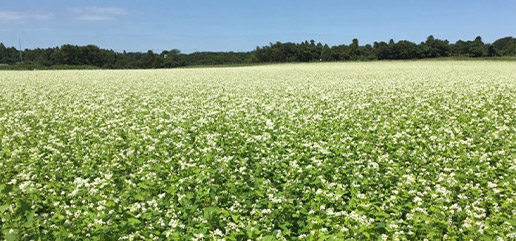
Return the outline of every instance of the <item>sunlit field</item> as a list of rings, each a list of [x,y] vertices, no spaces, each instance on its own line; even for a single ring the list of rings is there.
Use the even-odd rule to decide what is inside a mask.
[[[10,240],[333,240],[516,240],[516,63],[500,61],[405,61],[389,62],[288,64],[245,67],[155,70],[0,71],[0,237]]]

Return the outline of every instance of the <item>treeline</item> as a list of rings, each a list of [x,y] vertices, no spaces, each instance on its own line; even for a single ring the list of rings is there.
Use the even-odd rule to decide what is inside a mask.
[[[22,51],[23,63],[41,67],[60,66],[94,66],[99,68],[120,69],[147,68],[167,68],[196,65],[214,65],[254,63],[295,62],[330,61],[381,60],[416,59],[446,57],[481,57],[516,56],[516,38],[510,37],[501,38],[490,44],[483,42],[480,36],[471,41],[464,41],[460,40],[454,43],[429,36],[427,40],[418,44],[404,40],[396,42],[392,39],[388,42],[374,42],[374,44],[359,45],[359,41],[355,39],[348,45],[329,46],[325,44],[317,43],[313,40],[299,43],[271,43],[267,46],[259,47],[249,52],[197,52],[185,55],[176,49],[155,53],[150,50],[146,52],[117,52],[100,48],[94,45],[80,46],[66,44],[60,47],[41,49],[26,49]],[[6,47],[0,42],[0,64],[13,65],[20,62],[20,52],[14,47]]]
[[[86,66],[92,66],[109,69],[169,68],[176,67],[194,65],[236,64],[241,63],[246,63],[249,58],[250,53],[222,52],[197,52],[190,54],[183,54],[178,50],[164,51],[158,54],[150,50],[144,53],[140,52],[125,52],[120,53],[112,50],[101,49],[95,45],[79,46],[66,44],[60,47],[41,49],[26,49],[22,52],[22,56],[24,65],[31,65],[39,67],[62,66],[79,66],[83,68]],[[21,62],[19,51],[13,47],[7,48],[0,42],[0,64],[4,64],[13,65]]]
[[[295,62],[328,61],[365,60],[392,60],[433,58],[444,57],[486,57],[509,56],[516,56],[516,38],[508,37],[496,40],[493,44],[487,44],[482,41],[481,36],[472,41],[465,41],[459,40],[455,44],[451,44],[448,40],[439,40],[430,35],[426,41],[419,44],[404,40],[396,42],[392,39],[388,42],[376,42],[372,45],[368,44],[361,47],[357,39],[353,39],[352,43],[348,45],[340,45],[331,47],[312,41],[306,41],[300,44],[290,43],[282,43],[278,42],[264,47],[258,47],[252,52],[251,59],[252,62]]]

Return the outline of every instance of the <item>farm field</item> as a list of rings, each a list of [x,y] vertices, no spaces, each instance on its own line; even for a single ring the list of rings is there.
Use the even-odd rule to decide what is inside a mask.
[[[1,71],[0,76],[0,238],[11,240],[360,240],[516,240],[516,63],[500,61],[394,61],[390,62],[287,64],[244,67],[155,70],[111,70]]]

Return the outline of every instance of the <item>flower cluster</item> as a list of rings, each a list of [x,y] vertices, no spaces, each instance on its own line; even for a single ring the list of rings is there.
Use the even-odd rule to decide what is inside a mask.
[[[0,236],[10,240],[362,240],[515,240],[516,228],[516,64],[509,62],[425,62],[383,62],[268,65],[250,67],[158,70],[54,71],[0,72]]]

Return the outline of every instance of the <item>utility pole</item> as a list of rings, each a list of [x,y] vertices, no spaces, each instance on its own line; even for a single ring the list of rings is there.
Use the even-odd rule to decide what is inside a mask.
[[[320,57],[320,62],[322,62],[323,58],[324,49],[324,45],[321,50]]]
[[[23,62],[22,53],[21,40],[19,37],[19,48],[20,60],[22,64]]]

